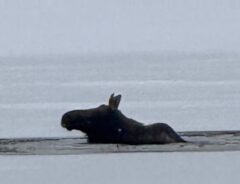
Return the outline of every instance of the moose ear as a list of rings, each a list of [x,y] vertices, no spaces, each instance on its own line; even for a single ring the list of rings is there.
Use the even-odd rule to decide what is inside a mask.
[[[109,107],[113,110],[119,109],[118,108],[118,107],[120,103],[121,99],[121,95],[118,95],[114,97],[114,93],[110,96],[109,101]]]

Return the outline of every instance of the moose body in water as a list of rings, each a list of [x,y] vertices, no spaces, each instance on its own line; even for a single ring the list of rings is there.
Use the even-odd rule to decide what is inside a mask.
[[[164,123],[157,123],[149,125],[145,125],[141,123],[127,117],[121,113],[118,109],[119,104],[121,99],[121,95],[114,96],[114,93],[110,97],[108,105],[100,105],[99,107],[90,109],[82,110],[73,110],[66,113],[62,116],[61,125],[68,130],[79,130],[87,134],[89,143],[111,143],[134,144],[161,144],[172,143],[185,142],[170,126]]]

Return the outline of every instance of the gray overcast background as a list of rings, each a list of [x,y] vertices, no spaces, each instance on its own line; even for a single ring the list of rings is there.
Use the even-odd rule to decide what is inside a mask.
[[[240,0],[174,0],[130,0],[126,1],[100,0],[0,0],[0,56],[19,55],[46,54],[63,54],[129,52],[157,52],[162,51],[207,52],[240,52]]]

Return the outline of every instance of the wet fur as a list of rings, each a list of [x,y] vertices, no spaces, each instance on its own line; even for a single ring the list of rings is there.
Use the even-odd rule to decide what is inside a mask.
[[[111,95],[108,105],[102,105],[96,108],[84,110],[76,110],[70,111],[64,114],[62,118],[61,125],[65,128],[69,130],[79,130],[87,134],[89,143],[112,143],[135,144],[163,144],[170,143],[185,142],[170,126],[164,123],[157,123],[149,125],[145,125],[141,123],[127,117],[121,113],[118,109],[119,104],[121,99],[120,95],[117,96]]]

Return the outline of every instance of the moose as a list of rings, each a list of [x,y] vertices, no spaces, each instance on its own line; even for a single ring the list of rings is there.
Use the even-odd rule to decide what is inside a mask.
[[[81,131],[87,135],[89,143],[105,143],[128,144],[136,145],[143,144],[161,144],[174,143],[187,142],[182,138],[168,125],[164,123],[157,123],[146,125],[135,120],[131,119],[127,117],[118,109],[121,99],[121,95],[114,96],[112,93],[109,100],[108,105],[101,105],[96,108],[81,110],[74,110],[67,112],[62,116],[61,125],[64,129],[65,128],[70,131],[73,130],[77,130]]]

